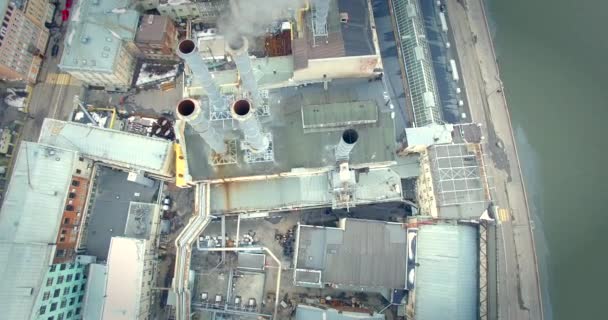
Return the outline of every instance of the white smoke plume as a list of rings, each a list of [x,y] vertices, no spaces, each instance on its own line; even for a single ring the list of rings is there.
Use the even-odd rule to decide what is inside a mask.
[[[230,10],[222,15],[218,22],[219,32],[225,35],[228,40],[238,36],[253,37],[262,35],[267,31],[269,26],[278,19],[290,17],[291,13],[304,6],[305,0],[230,0]]]

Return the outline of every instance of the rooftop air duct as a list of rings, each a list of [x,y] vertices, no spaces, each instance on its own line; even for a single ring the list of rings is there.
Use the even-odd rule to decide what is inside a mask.
[[[336,160],[340,161],[341,160],[348,160],[351,151],[355,145],[358,140],[358,134],[356,130],[352,129],[346,129],[342,134],[340,141],[337,146],[335,152]]]
[[[201,57],[194,41],[186,38],[179,43],[177,53],[184,60],[191,70],[194,76],[197,77],[206,92],[209,99],[209,102],[213,109],[217,111],[221,111],[225,110],[226,104],[220,92],[218,87],[215,83],[211,74],[207,66]]]
[[[231,107],[231,112],[233,119],[237,120],[244,134],[245,141],[249,146],[251,151],[255,153],[265,151],[269,145],[269,141],[267,137],[263,135],[260,124],[255,114],[255,110],[250,102],[245,99],[241,99],[234,102]]]
[[[226,152],[226,146],[222,135],[215,130],[211,125],[209,119],[205,116],[201,107],[197,101],[188,98],[180,101],[177,106],[177,114],[180,119],[184,120],[191,125],[191,126],[217,154],[222,154]]]
[[[314,0],[314,6],[315,14],[314,18],[315,28],[318,34],[326,32],[326,27],[329,8],[329,0]]]
[[[253,102],[257,105],[261,105],[261,98],[253,71],[248,52],[248,42],[246,38],[242,37],[236,37],[229,42],[228,50],[232,57],[237,67],[244,89],[248,91]]]

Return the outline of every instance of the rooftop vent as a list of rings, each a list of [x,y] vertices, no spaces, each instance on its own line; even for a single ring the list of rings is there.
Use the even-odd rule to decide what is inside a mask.
[[[89,42],[90,38],[91,37],[85,36],[81,37],[81,43],[85,44]]]

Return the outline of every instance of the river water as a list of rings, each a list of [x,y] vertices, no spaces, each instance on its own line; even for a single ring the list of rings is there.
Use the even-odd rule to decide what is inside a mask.
[[[608,40],[606,24],[608,20],[608,0],[488,0],[496,49],[509,104],[525,177],[534,213],[547,319],[606,319],[608,272],[608,140],[606,120],[608,115]]]

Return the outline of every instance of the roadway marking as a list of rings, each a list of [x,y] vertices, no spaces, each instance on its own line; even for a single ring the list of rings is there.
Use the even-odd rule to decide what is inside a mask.
[[[499,208],[498,211],[498,216],[500,220],[500,221],[504,222],[512,220],[511,219],[509,210],[505,208]]]
[[[47,75],[47,77],[45,83],[51,84],[62,85],[68,85],[72,84],[72,78],[69,74],[65,73],[61,73],[57,74],[58,73],[51,73]]]

